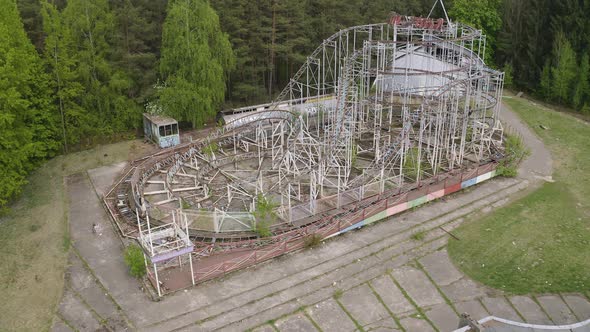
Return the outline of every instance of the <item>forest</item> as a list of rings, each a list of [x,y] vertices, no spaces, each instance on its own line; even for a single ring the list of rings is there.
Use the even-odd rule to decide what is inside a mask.
[[[342,28],[362,24],[384,22],[392,11],[407,15],[426,16],[435,0],[213,0],[0,0],[0,210],[19,194],[28,174],[48,158],[91,147],[98,144],[135,137],[141,126],[141,114],[146,111],[167,114],[196,128],[212,121],[217,111],[225,108],[269,101],[278,94],[310,53],[325,39]],[[450,18],[482,29],[487,35],[486,61],[491,66],[506,72],[506,87],[525,91],[548,102],[564,105],[578,112],[590,113],[590,29],[587,18],[590,14],[590,0],[448,0],[444,2]],[[440,4],[434,12],[434,16],[444,16]]]

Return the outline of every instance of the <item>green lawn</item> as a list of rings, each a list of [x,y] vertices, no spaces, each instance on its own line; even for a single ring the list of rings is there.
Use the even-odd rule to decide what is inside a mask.
[[[0,219],[0,289],[3,297],[0,303],[0,330],[23,331],[36,331],[49,330],[58,303],[62,295],[64,283],[64,274],[70,242],[69,241],[67,221],[67,203],[64,188],[64,176],[89,169],[134,157],[146,149],[146,145],[138,141],[131,141],[102,146],[95,149],[55,158],[44,165],[29,177],[29,183],[24,189],[22,197],[14,203],[7,215]]]
[[[590,192],[590,124],[566,114],[555,112],[526,100],[517,98],[506,98],[505,103],[519,115],[542,139],[550,150],[554,160],[554,183],[544,183],[540,189],[484,218],[466,223],[457,229],[456,234],[461,240],[449,242],[448,249],[455,264],[470,277],[489,286],[515,294],[557,292],[589,292],[590,286]],[[549,128],[543,130],[541,124]]]

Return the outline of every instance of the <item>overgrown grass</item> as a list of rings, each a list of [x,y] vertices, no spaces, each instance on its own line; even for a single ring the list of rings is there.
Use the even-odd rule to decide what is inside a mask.
[[[518,174],[518,167],[522,160],[523,160],[530,155],[530,151],[524,144],[521,138],[518,136],[507,134],[505,134],[505,155],[498,166],[497,169],[498,174],[507,177],[516,177]]]
[[[64,283],[64,274],[70,242],[67,220],[67,200],[64,188],[64,177],[74,173],[128,159],[131,153],[134,157],[146,148],[137,140],[108,145],[66,156],[60,156],[51,160],[31,174],[21,196],[10,208],[9,213],[0,219],[0,288],[4,297],[0,304],[0,330],[27,331],[49,330],[58,303],[62,295]]]
[[[490,286],[516,294],[556,292],[590,292],[590,204],[587,199],[590,194],[590,143],[590,125],[569,115],[552,111],[525,100],[516,98],[504,100],[543,140],[552,153],[555,183],[545,183],[540,189],[480,220],[464,224],[456,230],[456,235],[462,240],[449,242],[449,253],[458,267],[472,278]],[[540,125],[550,128],[545,131]]]
[[[127,247],[124,254],[124,260],[129,269],[129,273],[134,277],[138,278],[142,278],[146,273],[146,269],[144,256],[141,248],[137,244],[132,244]]]

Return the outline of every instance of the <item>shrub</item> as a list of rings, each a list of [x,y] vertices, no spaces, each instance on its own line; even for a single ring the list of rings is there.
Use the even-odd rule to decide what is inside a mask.
[[[424,231],[421,231],[414,233],[411,235],[411,239],[416,241],[420,241],[424,239],[425,237],[425,233]]]
[[[315,247],[319,245],[323,239],[321,235],[316,233],[314,233],[309,235],[304,238],[304,247],[306,248],[310,248]]]
[[[204,147],[203,147],[202,151],[205,155],[209,157],[213,156],[213,154],[219,150],[219,145],[215,142],[211,142],[213,143],[210,143]]]
[[[272,222],[276,217],[274,209],[278,205],[268,199],[264,195],[258,194],[256,202],[256,209],[253,213],[255,217],[256,221],[254,230],[258,235],[260,237],[268,237],[273,235],[270,229]]]
[[[258,235],[260,237],[268,237],[272,236],[272,233],[270,229],[270,222],[262,220],[257,220],[256,223],[255,227],[255,231]]]
[[[125,252],[124,257],[125,262],[129,269],[129,273],[133,276],[137,278],[143,277],[146,273],[146,268],[142,249],[138,245],[132,244],[126,248]]]

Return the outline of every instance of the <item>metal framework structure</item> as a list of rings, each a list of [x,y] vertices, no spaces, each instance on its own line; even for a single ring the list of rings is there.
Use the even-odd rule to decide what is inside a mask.
[[[413,188],[439,181],[455,172],[485,165],[502,157],[503,129],[498,117],[503,86],[503,73],[491,69],[484,64],[485,38],[481,31],[449,20],[407,17],[393,14],[387,23],[358,26],[342,30],[327,39],[314,51],[274,102],[234,110],[224,114],[225,124],[206,138],[164,151],[142,161],[127,174],[118,193],[129,204],[112,213],[129,217],[136,209],[140,239],[146,237],[142,230],[155,227],[180,228],[175,226],[178,220],[195,242],[193,257],[198,261],[235,250],[258,248],[280,248],[281,243],[327,228],[326,216],[339,215],[374,197],[387,199]],[[265,228],[273,235],[262,237]]]

